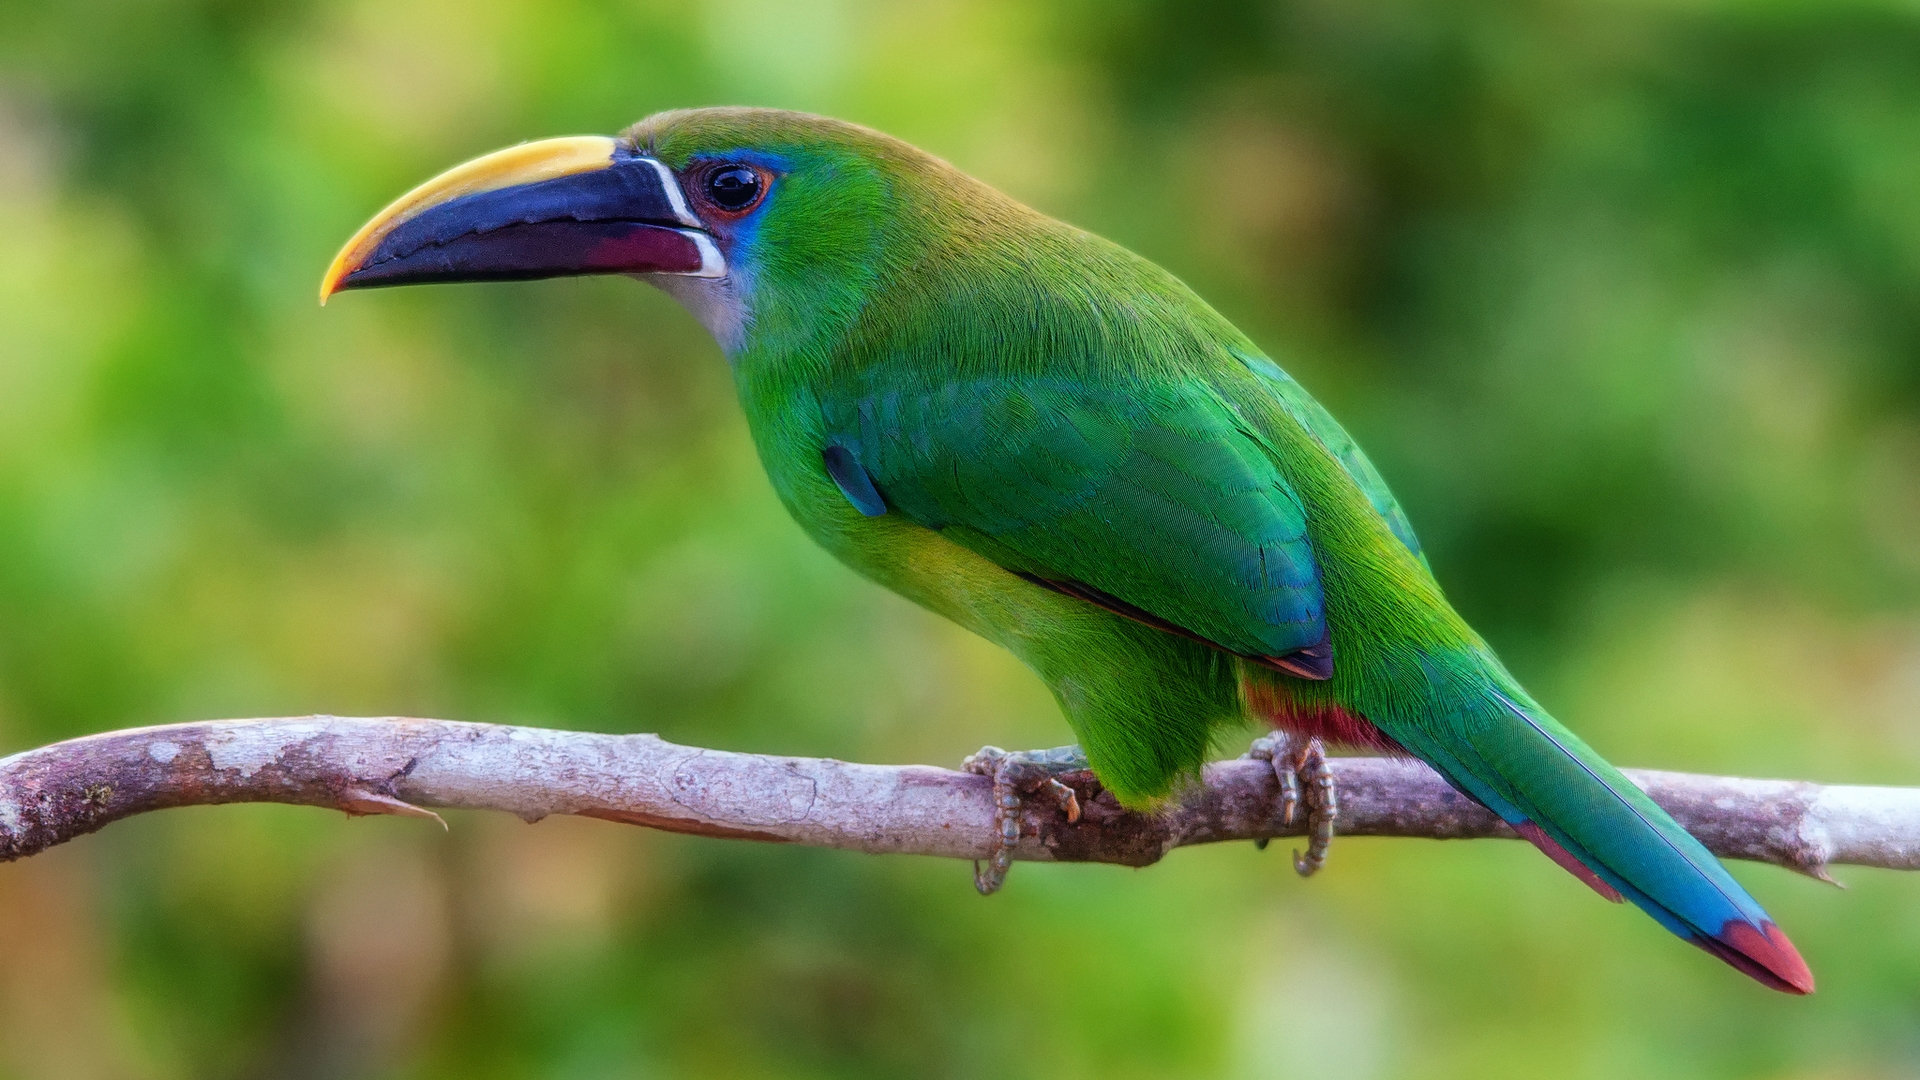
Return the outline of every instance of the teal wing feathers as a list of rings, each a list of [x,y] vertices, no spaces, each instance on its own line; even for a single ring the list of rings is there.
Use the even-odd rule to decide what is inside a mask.
[[[1255,374],[1293,420],[1304,428],[1327,450],[1359,488],[1396,537],[1424,564],[1425,556],[1410,522],[1381,475],[1359,446],[1325,408],[1282,368],[1264,356],[1235,349],[1234,355]]]
[[[849,384],[821,398],[829,441],[826,457],[851,456],[893,510],[1032,578],[1067,584],[1067,590],[1123,611],[1127,608],[1240,655],[1275,658],[1326,646],[1325,600],[1302,505],[1259,442],[1209,387],[1197,382],[1100,386],[1066,378],[1001,378],[950,381],[918,391]]]

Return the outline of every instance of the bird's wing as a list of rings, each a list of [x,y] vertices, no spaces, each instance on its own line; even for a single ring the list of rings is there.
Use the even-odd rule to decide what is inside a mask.
[[[821,397],[829,438],[823,464],[852,503],[864,512],[899,512],[1025,576],[1113,610],[1313,679],[1332,674],[1321,582],[1301,503],[1256,437],[1211,388],[1197,381],[1100,387],[1064,378],[954,380],[916,390],[849,385]]]
[[[1293,420],[1307,430],[1328,451],[1360,489],[1397,538],[1424,563],[1425,557],[1411,524],[1381,475],[1361,449],[1325,408],[1276,363],[1258,354],[1235,350],[1235,356],[1261,379],[1262,383]]]

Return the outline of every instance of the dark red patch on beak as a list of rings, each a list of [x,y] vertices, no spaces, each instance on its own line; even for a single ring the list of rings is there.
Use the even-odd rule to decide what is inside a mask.
[[[522,280],[604,273],[692,273],[702,268],[702,253],[696,241],[683,230],[655,224],[627,221],[584,222],[568,220],[506,225],[486,232],[466,232],[441,242],[422,244],[403,254],[374,258],[342,279],[341,289],[420,283]]]
[[[505,151],[461,167],[411,193],[368,225],[339,257],[322,287],[322,297],[337,290],[422,283],[523,280],[595,274],[695,274],[718,276],[725,264],[713,242],[683,205],[675,177],[660,162],[634,154],[606,139],[564,139]],[[469,192],[435,202],[434,185],[445,182],[452,191],[487,178],[488,171],[534,175],[542,159],[593,156],[605,147],[607,160],[545,179]],[[517,156],[525,161],[487,162]]]

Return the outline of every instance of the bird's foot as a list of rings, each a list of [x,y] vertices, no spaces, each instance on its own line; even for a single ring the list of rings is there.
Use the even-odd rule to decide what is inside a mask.
[[[1293,825],[1304,807],[1308,845],[1306,853],[1294,852],[1294,868],[1301,877],[1311,876],[1324,866],[1338,816],[1338,800],[1335,782],[1321,741],[1316,738],[1302,739],[1278,731],[1256,738],[1248,752],[1247,757],[1269,761],[1281,788],[1282,797],[1281,816],[1283,825]]]
[[[996,822],[989,857],[984,864],[975,861],[975,886],[982,895],[990,895],[1003,885],[1012,861],[1012,853],[1021,836],[1020,810],[1026,797],[1041,796],[1056,804],[1070,824],[1078,821],[1082,812],[1076,791],[1058,778],[1066,774],[1087,771],[1090,767],[1085,755],[1077,745],[1039,751],[1018,752],[987,746],[965,759],[963,769],[967,772],[992,778]]]

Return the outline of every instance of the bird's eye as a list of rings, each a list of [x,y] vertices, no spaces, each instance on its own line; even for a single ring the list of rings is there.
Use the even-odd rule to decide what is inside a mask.
[[[757,171],[745,166],[732,165],[716,169],[708,178],[706,186],[709,198],[720,208],[730,211],[739,211],[752,205],[759,197],[762,185],[761,177]]]

